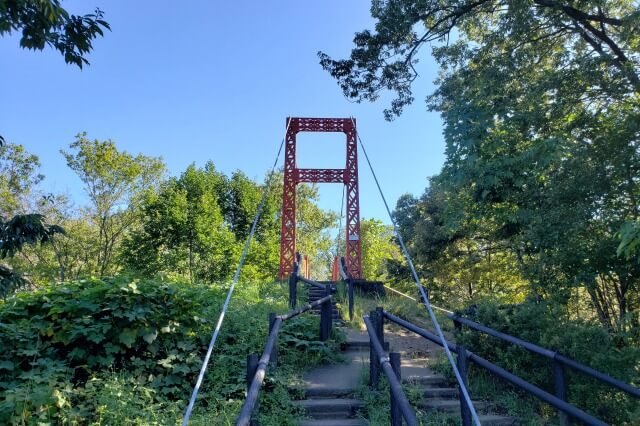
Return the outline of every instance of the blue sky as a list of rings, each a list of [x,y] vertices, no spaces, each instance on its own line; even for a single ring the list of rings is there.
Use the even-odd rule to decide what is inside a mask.
[[[172,175],[177,175],[193,162],[200,166],[210,158],[220,170],[229,173],[239,168],[253,178],[261,180],[273,161],[284,130],[285,117],[355,117],[361,135],[392,209],[401,193],[421,194],[428,176],[438,173],[444,160],[440,117],[426,111],[424,97],[432,91],[437,68],[428,51],[422,52],[415,89],[416,101],[399,119],[386,123],[381,112],[388,104],[388,97],[374,104],[357,104],[346,101],[334,80],[318,65],[318,49],[338,58],[346,57],[351,49],[354,32],[373,27],[368,1],[258,1],[236,2],[191,1],[63,1],[62,5],[73,13],[90,13],[95,5],[102,9],[113,30],[95,42],[89,65],[84,70],[65,64],[61,55],[49,49],[40,53],[19,49],[17,36],[0,37],[0,132],[9,142],[22,144],[41,158],[45,192],[68,192],[80,206],[84,201],[80,180],[67,168],[59,150],[67,147],[82,130],[91,138],[115,140],[119,148],[130,152],[163,157]],[[298,162],[300,167],[344,167],[344,135],[300,134]],[[361,216],[388,220],[373,180],[361,154],[360,163]],[[335,210],[340,210],[341,185],[321,185],[321,206]]]

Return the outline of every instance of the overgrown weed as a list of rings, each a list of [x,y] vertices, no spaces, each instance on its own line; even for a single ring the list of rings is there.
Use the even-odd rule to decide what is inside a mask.
[[[136,279],[122,276],[107,280],[83,280],[16,295],[0,305],[0,347],[9,348],[0,354],[0,423],[22,424],[114,425],[125,424],[146,425],[177,424],[181,418],[226,294],[225,286],[194,285],[186,283]],[[279,283],[240,283],[237,288],[204,380],[191,424],[232,424],[244,399],[246,387],[246,356],[252,352],[261,353],[266,340],[269,312],[283,313],[288,310],[285,288]],[[319,319],[308,314],[286,321],[279,336],[280,366],[276,369],[269,368],[261,396],[261,422],[266,425],[293,424],[300,413],[292,403],[289,388],[303,370],[317,364],[336,360],[338,344],[335,340],[324,343],[317,342]]]

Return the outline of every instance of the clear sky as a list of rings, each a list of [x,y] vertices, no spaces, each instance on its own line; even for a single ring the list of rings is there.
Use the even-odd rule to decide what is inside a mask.
[[[398,196],[407,192],[420,195],[426,184],[426,178],[441,170],[444,148],[439,115],[427,112],[423,98],[432,91],[437,69],[427,50],[422,54],[415,94],[417,100],[398,120],[386,122],[381,111],[389,104],[384,98],[375,104],[357,104],[346,101],[334,80],[318,65],[318,49],[338,58],[346,57],[351,49],[354,32],[372,27],[368,1],[251,1],[241,2],[144,0],[129,1],[63,1],[62,5],[73,13],[89,13],[98,5],[113,29],[95,42],[89,66],[82,70],[64,63],[62,56],[49,48],[42,53],[19,49],[17,36],[0,37],[0,133],[9,142],[21,144],[41,158],[45,192],[67,192],[81,205],[84,199],[80,180],[68,170],[59,150],[67,147],[80,131],[87,131],[90,138],[113,139],[121,150],[163,157],[172,175],[177,175],[193,162],[200,166],[211,158],[219,170],[229,173],[239,168],[254,179],[261,179],[272,164],[285,127],[285,117],[355,117],[361,135],[392,209]],[[299,167],[344,167],[344,135],[316,135],[299,134]],[[361,216],[388,220],[368,169],[360,155]],[[321,184],[321,206],[335,210],[340,210],[341,185]]]

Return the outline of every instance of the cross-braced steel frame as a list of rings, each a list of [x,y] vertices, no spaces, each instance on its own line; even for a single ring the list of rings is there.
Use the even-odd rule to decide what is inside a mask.
[[[282,217],[280,263],[280,279],[286,278],[293,270],[296,248],[296,186],[300,183],[343,183],[346,187],[346,245],[345,260],[347,271],[350,277],[358,279],[362,278],[358,176],[357,148],[355,119],[350,118],[306,118],[288,117],[286,132]],[[298,169],[296,161],[296,137],[299,132],[343,132],[346,136],[346,163],[344,169]]]

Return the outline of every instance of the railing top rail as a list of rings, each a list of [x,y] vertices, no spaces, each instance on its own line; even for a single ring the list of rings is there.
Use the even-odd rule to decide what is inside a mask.
[[[416,415],[405,395],[402,389],[401,385],[390,364],[390,360],[386,355],[382,346],[375,333],[373,325],[368,315],[363,316],[372,347],[379,358],[379,361],[386,376],[395,399],[405,420],[409,426],[418,426],[418,421]]]
[[[532,394],[560,410],[582,421],[587,425],[606,426],[605,423],[572,405],[511,373],[472,352],[465,349],[466,355],[468,359],[496,375],[522,389]],[[446,344],[452,352],[458,353],[458,347],[452,343],[446,340],[443,343],[438,336],[423,329],[384,310],[383,312],[384,317],[389,320],[441,346]]]
[[[259,361],[244,402],[237,420],[236,426],[246,426],[250,424],[252,415],[259,395],[260,390],[266,374],[266,369],[269,363],[282,323],[332,299],[332,295],[330,294],[313,302],[288,312],[288,313],[276,316],[261,357]]]
[[[236,423],[237,426],[246,426],[250,424],[252,414],[254,410],[259,394],[260,389],[265,378],[267,366],[270,360],[272,351],[275,344],[280,327],[282,325],[283,319],[277,316],[272,327],[262,355],[260,359],[254,376],[252,380],[245,400]]]
[[[298,280],[299,280],[317,288],[325,289],[326,287],[326,285],[310,279],[306,278],[302,276],[299,275],[297,276]]]
[[[333,295],[327,295],[311,303],[305,305],[297,309],[291,311],[285,314],[278,316],[283,320],[287,320],[303,313],[331,299]]]
[[[455,322],[458,322],[476,330],[497,338],[520,346],[532,352],[554,360],[594,378],[610,385],[636,398],[640,398],[640,389],[592,368],[565,356],[557,352],[526,341],[459,316],[455,314],[446,315]]]
[[[458,322],[471,328],[492,336],[515,344],[535,353],[546,357],[552,359],[556,358],[557,352],[540,346],[496,330],[465,318],[459,316],[455,314],[446,315],[455,322]]]

